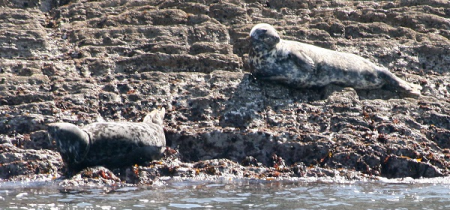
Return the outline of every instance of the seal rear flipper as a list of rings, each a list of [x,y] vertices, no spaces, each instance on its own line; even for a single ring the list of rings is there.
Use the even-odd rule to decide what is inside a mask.
[[[86,132],[82,130],[77,126],[73,124],[69,123],[52,123],[48,125],[48,132],[51,139],[56,141],[58,151],[59,151],[64,161],[71,167],[81,163],[84,159],[89,149],[89,136]]]
[[[421,91],[422,87],[418,85],[407,82],[401,79],[392,73],[387,70],[383,71],[383,73],[384,78],[385,76],[386,83],[384,86],[384,88],[399,92],[404,95],[407,96],[416,98],[421,96]]]
[[[402,81],[402,83],[399,83],[400,91],[407,96],[408,96],[412,97],[417,98],[421,96],[421,91],[422,87],[418,85],[405,82],[406,81]]]
[[[145,123],[153,123],[159,125],[163,125],[163,122],[165,114],[165,109],[164,107],[159,110],[160,109],[156,109],[152,110],[149,114],[147,114],[143,121]]]

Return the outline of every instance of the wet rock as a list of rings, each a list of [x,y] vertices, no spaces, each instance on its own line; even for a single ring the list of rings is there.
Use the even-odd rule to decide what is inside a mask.
[[[42,174],[49,174],[56,178],[60,177],[61,170],[63,166],[61,156],[56,152],[49,150],[21,149],[11,144],[7,143],[2,143],[0,146],[0,179],[10,179],[19,176],[25,177],[29,177],[29,181],[33,181],[33,175]]]
[[[421,178],[436,177],[443,176],[439,169],[428,163],[424,163],[419,159],[411,159],[407,157],[401,157],[391,156],[385,158],[383,165],[383,173],[386,177],[391,178],[408,177],[417,178]]]
[[[58,183],[60,187],[66,190],[80,188],[88,186],[92,187],[101,186],[117,187],[121,186],[121,180],[112,172],[108,169],[104,167],[98,166],[100,167],[87,168],[80,172],[75,175],[69,179],[65,179]]]

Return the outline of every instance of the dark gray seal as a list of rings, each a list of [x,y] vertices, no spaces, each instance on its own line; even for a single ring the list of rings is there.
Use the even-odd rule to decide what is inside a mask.
[[[82,128],[70,123],[52,123],[48,125],[48,132],[51,140],[55,140],[59,151],[64,161],[70,169],[79,170],[89,166],[94,166],[101,165],[112,168],[136,164],[141,164],[146,161],[153,160],[161,158],[166,145],[165,135],[163,129],[163,121],[165,110],[154,110],[147,115],[142,122],[138,123],[128,122],[101,122],[90,124]]]
[[[294,41],[290,41],[281,39],[276,30],[269,24],[262,23],[254,26],[250,33],[250,37],[251,43],[250,47],[249,60],[252,75],[259,79],[282,83],[288,86],[300,88],[317,87],[321,87],[331,84],[350,87],[357,89],[370,89],[385,88],[412,96],[420,96],[420,86],[408,83],[394,75],[385,68],[377,66],[368,60],[356,55],[348,53],[334,51],[303,43]]]

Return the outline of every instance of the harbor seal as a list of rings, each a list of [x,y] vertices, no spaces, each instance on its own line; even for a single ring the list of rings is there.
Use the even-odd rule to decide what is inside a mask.
[[[349,87],[356,89],[370,89],[385,88],[403,93],[415,97],[420,96],[421,87],[417,85],[408,83],[396,76],[387,69],[376,65],[368,60],[356,55],[348,53],[334,51],[303,43],[294,41],[290,41],[281,39],[275,28],[268,24],[262,23],[254,26],[250,33],[250,46],[249,59],[250,69],[253,76],[258,79],[272,81],[281,83],[291,87],[302,88],[317,87],[321,87],[332,84]]]
[[[88,125],[82,128],[70,123],[52,123],[48,125],[48,133],[51,140],[55,140],[57,148],[68,168],[75,170],[80,170],[86,167],[101,165],[112,168],[142,163],[146,161],[158,159],[162,157],[163,151],[166,145],[166,141],[163,129],[163,120],[165,113],[165,108],[158,110],[154,110],[147,115],[142,122],[137,123],[131,122],[99,122]]]

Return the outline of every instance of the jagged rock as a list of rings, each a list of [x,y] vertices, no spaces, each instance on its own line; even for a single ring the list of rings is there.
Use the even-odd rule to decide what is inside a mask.
[[[22,149],[8,143],[2,143],[0,146],[0,179],[11,179],[17,176],[30,176],[38,174],[47,174],[51,175],[55,178],[59,177],[63,166],[61,156],[57,152],[49,150]]]

